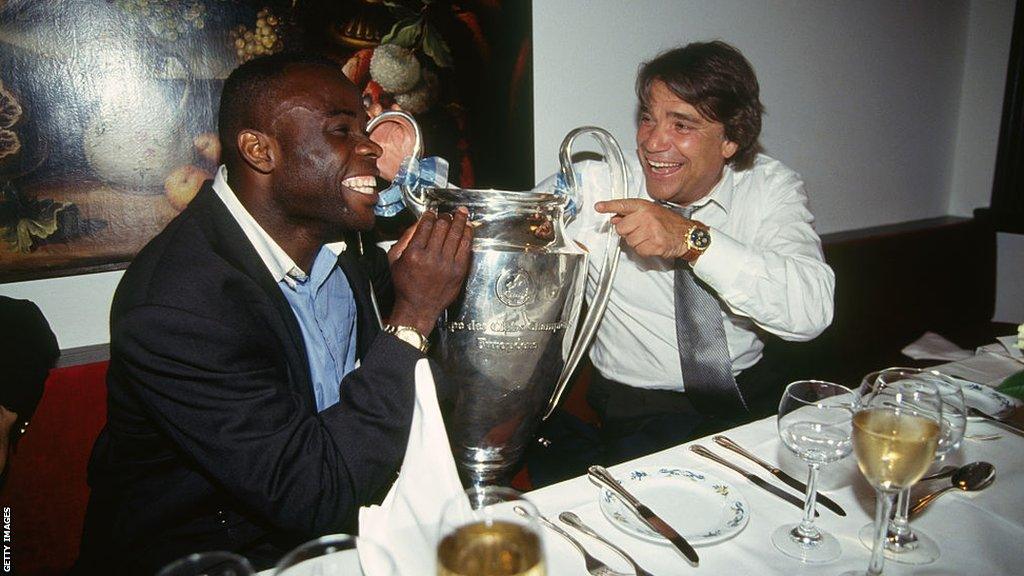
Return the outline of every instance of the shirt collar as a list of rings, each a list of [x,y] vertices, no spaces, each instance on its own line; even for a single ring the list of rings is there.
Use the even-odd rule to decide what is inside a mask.
[[[712,188],[711,192],[693,204],[695,210],[699,210],[708,204],[713,203],[720,207],[727,215],[730,211],[733,198],[733,170],[730,165],[726,164],[723,168],[722,175],[716,185]]]
[[[260,225],[237,198],[227,181],[227,170],[225,165],[220,165],[213,181],[212,188],[239,225],[277,283],[283,281],[293,290],[297,283],[305,283],[309,277]],[[346,246],[344,241],[327,244],[324,246],[336,256],[345,250]]]

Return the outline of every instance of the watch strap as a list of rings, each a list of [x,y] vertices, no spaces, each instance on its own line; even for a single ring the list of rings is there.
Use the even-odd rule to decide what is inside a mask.
[[[692,264],[707,250],[710,245],[710,228],[701,222],[697,221],[693,221],[692,226],[686,231],[684,239],[684,245],[686,249],[681,258]],[[694,242],[694,238],[695,232],[704,236],[704,242],[700,244]]]
[[[383,331],[394,336],[406,343],[416,348],[422,353],[426,353],[429,347],[429,340],[420,331],[415,328],[408,326],[385,324],[383,327]]]

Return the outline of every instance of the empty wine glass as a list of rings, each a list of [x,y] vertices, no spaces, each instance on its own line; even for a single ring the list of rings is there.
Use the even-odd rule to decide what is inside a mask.
[[[480,486],[471,488],[451,499],[442,513],[437,550],[437,576],[473,576],[483,574],[490,576],[543,576],[545,572],[543,549],[537,520],[538,512],[535,506],[521,494],[513,489],[495,486]]]
[[[937,372],[912,368],[894,367],[871,373],[864,377],[859,391],[862,396],[870,393],[878,382],[906,380],[910,386],[915,381],[928,381],[938,387],[942,400],[942,424],[936,452],[936,460],[941,461],[958,450],[962,442],[966,426],[967,409],[962,389],[958,382]],[[910,491],[909,487],[900,491],[897,497],[893,517],[889,523],[885,543],[885,557],[899,563],[919,565],[930,563],[938,559],[940,552],[936,541],[919,530],[912,530],[909,523]],[[868,524],[861,529],[859,536],[862,543],[869,548],[872,544],[873,524]]]
[[[861,408],[853,418],[853,444],[858,466],[866,479],[876,489],[877,499],[872,552],[866,575],[873,576],[882,574],[884,563],[884,543],[894,496],[898,491],[910,487],[924,475],[934,459],[941,431],[943,403],[938,386],[927,380],[911,380],[904,378],[890,381],[876,380],[874,387],[861,398]],[[856,576],[860,572],[847,572],[842,576]]]
[[[219,551],[194,553],[176,560],[166,565],[158,572],[156,576],[253,576],[255,572],[247,559],[234,553]]]
[[[841,554],[840,544],[834,536],[818,528],[814,523],[817,478],[820,467],[847,457],[852,450],[851,434],[852,418],[857,406],[858,398],[849,388],[833,383],[814,380],[800,380],[787,385],[780,403],[778,418],[778,432],[785,446],[807,463],[809,468],[803,518],[800,523],[781,526],[773,532],[771,540],[776,547],[785,554],[808,563],[826,562],[837,559]]]
[[[284,556],[274,567],[273,576],[306,576],[313,574],[320,576],[354,576],[370,572],[374,575],[392,576],[398,573],[394,561],[386,550],[365,538],[360,538],[344,534],[335,534],[321,537],[307,542],[297,547]]]

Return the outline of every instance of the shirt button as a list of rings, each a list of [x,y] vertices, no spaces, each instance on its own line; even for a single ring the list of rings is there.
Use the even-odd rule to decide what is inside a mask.
[[[227,520],[225,510],[220,509],[216,511],[217,522],[222,526],[227,524]]]

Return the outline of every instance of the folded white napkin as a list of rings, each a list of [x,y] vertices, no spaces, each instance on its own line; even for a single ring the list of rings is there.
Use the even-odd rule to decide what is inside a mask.
[[[948,376],[952,376],[973,382],[990,386],[998,386],[1009,376],[1020,371],[1022,367],[1019,361],[1000,354],[986,353],[976,355],[968,359],[943,364],[930,368]]]
[[[1008,356],[1013,358],[1024,359],[1024,350],[1016,346],[1020,337],[1016,334],[1004,336],[997,338],[998,343],[1001,345],[1003,350]]]
[[[916,360],[927,359],[945,360],[950,361],[962,360],[973,356],[972,352],[959,348],[956,344],[933,332],[925,332],[920,338],[903,348],[901,352],[905,355]]]
[[[386,550],[393,558],[398,576],[433,573],[439,524],[444,506],[455,495],[463,493],[436,396],[435,385],[428,360],[422,359],[415,366],[416,398],[408,444],[399,477],[380,506],[361,507],[359,514],[359,537],[372,541]],[[363,573],[367,576],[390,576],[387,562],[375,556],[373,548],[361,548],[359,550]]]

